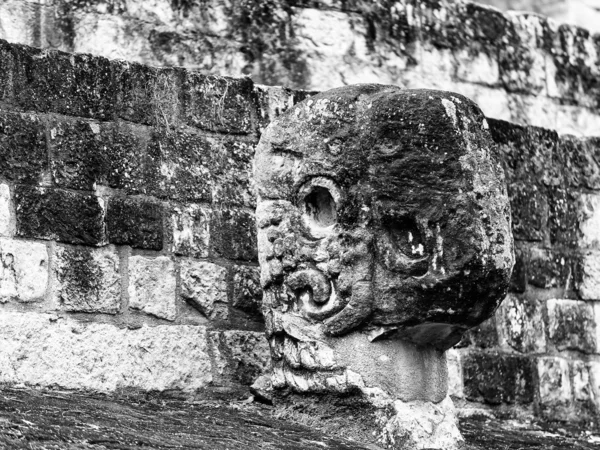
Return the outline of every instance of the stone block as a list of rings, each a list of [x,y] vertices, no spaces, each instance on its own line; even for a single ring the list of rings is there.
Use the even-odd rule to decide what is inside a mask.
[[[49,260],[46,245],[42,243],[0,238],[0,304],[9,301],[14,301],[26,303],[43,301],[48,283],[48,272]]]
[[[128,245],[134,248],[161,250],[163,246],[163,208],[161,204],[154,201],[128,197],[113,197],[109,199],[106,215],[106,225],[108,242],[119,245]]]
[[[600,411],[600,361],[592,361],[587,363],[588,373],[589,375],[590,387],[594,403],[597,411]]]
[[[594,397],[590,377],[589,366],[583,361],[575,360],[570,362],[570,375],[573,399],[578,402],[590,402]]]
[[[451,349],[446,352],[446,357],[448,365],[448,395],[457,398],[464,398],[464,393],[463,378],[462,371],[461,356],[460,352],[454,349]]]
[[[579,226],[581,234],[579,243],[579,247],[600,249],[600,195],[594,194],[581,194],[580,209],[579,213],[580,215]]]
[[[15,63],[13,74],[14,103],[24,110],[34,110],[40,112],[53,112],[66,115],[104,120],[111,119],[114,115],[114,107],[116,88],[112,74],[111,62],[107,59],[84,54],[76,54],[45,50],[13,44],[10,47]]]
[[[581,264],[581,278],[578,283],[578,291],[582,299],[589,300],[600,300],[600,251],[596,250],[589,250],[582,255]]]
[[[13,230],[13,223],[11,207],[10,196],[10,187],[6,184],[0,183],[0,236],[7,236],[12,234]]]
[[[0,317],[0,340],[3,344],[3,350],[0,354],[0,382],[14,384],[21,383],[44,386],[56,386],[69,389],[85,389],[107,391],[131,388],[144,391],[180,390],[186,392],[193,392],[208,387],[212,380],[211,365],[206,339],[206,329],[201,326],[177,325],[144,326],[134,330],[103,323],[86,323],[44,314],[4,312]]]
[[[227,258],[228,259],[250,261],[257,261],[257,247],[256,228],[254,215],[246,212],[230,209],[214,210],[211,218],[210,229],[210,254],[214,256]]]
[[[576,276],[579,258],[571,253],[558,250],[549,250],[541,248],[531,248],[529,255],[529,263],[527,269],[528,274],[527,279],[529,284],[538,288],[543,289],[557,288],[565,292],[570,291],[573,287],[573,282]]]
[[[548,203],[549,208],[548,225],[551,245],[562,245],[567,247],[576,248],[579,241],[578,219],[579,199],[579,195],[569,190],[559,187],[549,188]]]
[[[538,185],[516,181],[509,183],[508,190],[511,206],[513,232],[515,239],[534,241],[543,241],[546,236],[546,230],[548,218],[548,203],[547,198]]]
[[[247,313],[259,316],[261,315],[262,293],[262,289],[260,283],[260,268],[252,266],[235,266],[233,269],[233,285],[232,306]]]
[[[251,386],[258,377],[269,372],[271,364],[269,345],[263,333],[237,330],[228,330],[226,331],[213,331],[208,333],[208,342],[215,359],[214,367],[216,380],[223,382],[237,382],[243,385]]]
[[[128,288],[129,302],[129,307],[165,320],[174,321],[177,315],[176,294],[176,268],[172,260],[164,256],[153,258],[137,255],[129,257],[129,284]]]
[[[68,311],[77,312],[118,314],[121,304],[121,289],[119,256],[113,248],[94,249],[83,247],[69,247],[57,246],[53,258],[53,271],[55,279],[54,296],[56,304]]]
[[[255,195],[251,188],[252,165],[255,143],[231,139],[221,140],[210,139],[211,144],[213,163],[213,167],[211,171],[212,187],[212,204],[217,207],[246,206],[254,209],[256,205]]]
[[[315,94],[317,92],[298,90],[293,90],[288,88],[277,86],[269,86],[255,85],[254,89],[258,104],[258,118],[260,127],[264,129],[273,120],[294,105]]]
[[[547,348],[545,327],[543,317],[543,308],[539,301],[533,298],[529,298],[525,296],[517,296],[510,293],[502,303],[497,311],[495,316],[501,330],[502,341],[502,345],[522,353],[541,353],[545,352]]]
[[[500,80],[499,65],[498,67],[497,55],[491,55],[483,51],[478,51],[471,49],[461,48],[454,51],[455,64],[456,64],[455,72],[457,79],[470,83],[475,83],[493,86],[499,84]]]
[[[227,269],[221,266],[208,262],[192,260],[181,260],[181,295],[185,300],[193,305],[209,319],[224,320],[228,318],[227,277]]]
[[[182,81],[184,76],[184,70],[180,68],[174,68],[168,67],[164,68],[152,67],[136,63],[116,61],[113,65],[118,88],[117,95],[117,116],[128,121],[149,125],[156,125],[169,128],[177,125],[180,119],[180,114],[182,107],[180,99]]]
[[[192,204],[173,207],[171,214],[172,240],[172,250],[174,254],[198,258],[205,258],[208,256],[209,240],[209,230],[210,212],[205,208],[199,205]]]
[[[600,189],[600,159],[597,158],[600,156],[600,139],[596,137],[583,138],[567,135],[560,135],[558,142],[558,148],[555,156],[556,164],[562,167],[567,186],[574,188],[586,187],[590,189]]]
[[[45,129],[40,120],[33,115],[14,113],[8,113],[1,110],[0,115],[0,176],[8,180],[20,183],[37,184],[41,181],[44,173],[47,169],[47,155]]]
[[[571,386],[568,361],[562,358],[552,357],[539,357],[537,363],[537,368],[539,383],[539,391],[540,407],[547,415],[552,415],[554,411],[559,411],[568,407],[571,403]]]
[[[184,112],[185,121],[188,125],[205,130],[235,134],[244,134],[252,132],[254,128],[253,122],[256,114],[255,98],[253,91],[253,84],[250,78],[237,79],[226,77],[208,76],[192,71],[186,71],[183,84]]]
[[[481,348],[490,348],[498,346],[498,333],[496,316],[490,318],[479,325],[469,330],[462,338],[462,344],[475,346]]]
[[[205,202],[210,203],[212,199],[212,188],[213,184],[211,174],[214,168],[213,161],[213,150],[209,141],[204,137],[195,133],[180,130],[169,132],[155,130],[148,146],[149,157],[159,163],[157,167],[147,174],[147,182],[152,183],[148,188],[148,193],[157,197],[189,202]]]
[[[521,293],[525,292],[527,285],[527,281],[528,275],[527,270],[529,262],[528,257],[529,251],[525,248],[519,248],[519,243],[517,242],[515,246],[515,264],[514,264],[509,287],[509,292]]]
[[[18,237],[46,239],[74,244],[95,245],[101,245],[105,243],[104,211],[103,201],[95,195],[49,188],[32,187],[23,185],[16,185],[14,198],[16,213],[16,233]]]
[[[462,360],[464,383],[464,392],[467,399],[473,401],[481,401],[495,405],[504,403],[513,404],[527,404],[532,402],[534,397],[533,369],[529,357],[495,353],[473,353],[465,354]]]
[[[553,299],[547,301],[548,321],[548,337],[558,350],[575,350],[587,353],[594,353],[597,347],[596,338],[596,328],[593,305],[587,302],[575,300],[561,300]]]
[[[50,135],[49,141],[51,152],[51,160],[50,165],[53,179],[57,186],[81,190],[93,190],[97,181],[99,180],[106,167],[105,156],[102,151],[103,143],[101,139],[101,125],[95,122],[58,120],[49,123]]]

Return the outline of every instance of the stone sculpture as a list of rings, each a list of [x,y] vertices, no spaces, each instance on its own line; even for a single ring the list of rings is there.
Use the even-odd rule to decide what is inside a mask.
[[[269,125],[256,149],[254,174],[258,197],[256,213],[264,315],[273,364],[272,387],[302,393],[357,393],[373,406],[378,441],[394,448],[456,448],[461,441],[447,389],[447,370],[444,351],[458,342],[465,331],[490,317],[505,296],[514,260],[509,206],[502,168],[494,154],[486,120],[476,104],[458,94],[427,90],[404,90],[391,86],[365,84],[330,90],[299,103]]]

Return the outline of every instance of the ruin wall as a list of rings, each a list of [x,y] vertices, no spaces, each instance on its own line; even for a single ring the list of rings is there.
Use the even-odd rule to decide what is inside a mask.
[[[0,335],[0,382],[108,390],[123,389],[240,392],[268,367],[268,350],[262,336],[251,179],[252,150],[270,119],[306,96],[308,92],[258,86],[249,79],[206,76],[200,71],[177,68],[157,68],[92,56],[43,50],[0,42]],[[552,418],[594,421],[600,410],[600,139],[559,135],[556,131],[489,119],[491,131],[505,166],[511,198],[517,257],[510,294],[493,319],[472,332],[449,355],[453,398],[464,411],[488,409],[514,414],[534,413]]]
[[[212,0],[43,0],[4,0],[0,5],[0,38],[37,47],[87,53],[160,66],[184,66],[204,73],[237,77],[250,76],[256,83],[308,90],[323,90],[347,84],[373,82],[413,88],[436,88],[460,93],[478,103],[487,116],[516,123],[539,126],[577,135],[597,135],[600,128],[598,105],[600,97],[600,37],[584,29],[533,14],[505,13],[490,7],[461,1],[437,0],[368,1],[360,0],[288,0],[284,1]]]

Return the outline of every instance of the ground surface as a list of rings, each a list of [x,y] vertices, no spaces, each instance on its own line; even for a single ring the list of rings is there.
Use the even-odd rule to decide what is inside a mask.
[[[342,450],[367,448],[351,442],[328,437],[317,431],[275,418],[273,408],[253,402],[220,402],[216,401],[186,402],[181,400],[131,397],[118,397],[51,390],[35,390],[27,388],[0,388],[0,449],[163,449],[184,448],[213,450],[236,449],[279,449],[283,450],[302,449]],[[462,419],[461,427],[468,443],[468,450],[569,449],[600,449],[600,439],[587,431],[574,428],[541,426],[480,418]]]

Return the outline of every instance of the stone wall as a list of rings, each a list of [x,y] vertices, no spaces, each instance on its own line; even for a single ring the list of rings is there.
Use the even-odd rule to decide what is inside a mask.
[[[250,173],[253,150],[261,131],[271,118],[306,96],[307,92],[257,86],[249,79],[223,78],[181,68],[156,68],[85,55],[42,50],[0,42],[0,341],[0,381],[80,388],[238,392],[267,367],[268,352],[262,338],[262,324],[257,311],[259,297]],[[488,409],[513,414],[533,413],[551,418],[595,421],[600,411],[600,161],[600,139],[559,136],[555,131],[490,119],[492,133],[505,164],[512,204],[517,257],[511,292],[494,319],[475,330],[449,355],[453,396],[464,411]]]
[[[0,382],[26,383],[107,390],[124,388],[235,391],[251,382],[268,367],[269,352],[262,334],[253,199],[249,179],[253,150],[265,112],[258,100],[269,96],[246,79],[215,77],[181,69],[158,69],[91,56],[46,51],[0,41],[0,343]]]
[[[488,117],[554,129],[560,132],[582,135],[598,134],[600,118],[597,110],[600,93],[600,38],[583,29],[558,23],[532,14],[503,14],[492,8],[475,4],[445,0],[411,0],[374,2],[362,0],[126,0],[4,0],[0,5],[0,38],[33,46],[83,52],[159,66],[183,66],[200,70],[204,73],[239,77],[247,75],[258,83],[310,90],[322,90],[351,83],[374,82],[417,88],[438,88],[460,93],[478,102]]]

